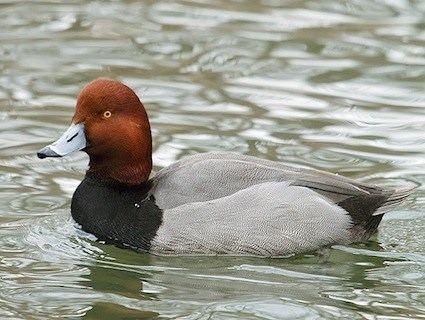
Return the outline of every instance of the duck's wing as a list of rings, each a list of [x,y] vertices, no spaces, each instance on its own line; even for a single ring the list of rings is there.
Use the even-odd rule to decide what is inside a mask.
[[[316,250],[321,247],[334,244],[345,244],[353,241],[351,228],[352,220],[345,210],[309,188],[290,185],[286,182],[267,182],[252,186],[228,196],[209,201],[184,204],[175,208],[164,210],[161,224],[151,244],[151,252],[159,254],[240,254],[270,256],[279,256]]]
[[[159,207],[163,209],[170,209],[188,203],[208,201],[227,196],[255,185],[267,182],[285,182],[289,185],[305,187],[327,198],[332,202],[340,205],[348,210],[353,211],[353,215],[360,215],[366,211],[368,216],[374,213],[383,213],[391,207],[396,205],[409,195],[410,189],[396,190],[385,190],[379,187],[358,182],[338,175],[317,170],[294,167],[271,161],[254,157],[227,152],[208,152],[187,157],[160,171],[153,179],[153,187],[152,192]]]

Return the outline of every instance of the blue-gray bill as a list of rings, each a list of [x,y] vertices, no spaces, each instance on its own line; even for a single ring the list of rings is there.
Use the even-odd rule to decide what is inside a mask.
[[[84,124],[80,123],[78,124],[72,124],[63,134],[58,140],[51,144],[43,148],[37,152],[38,158],[42,159],[48,157],[61,157],[71,153],[77,151],[84,149],[87,145],[84,128]]]

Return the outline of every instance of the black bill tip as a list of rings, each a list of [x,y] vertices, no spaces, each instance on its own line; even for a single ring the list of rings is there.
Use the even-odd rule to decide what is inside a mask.
[[[48,146],[43,148],[37,152],[37,157],[41,159],[43,159],[49,157],[61,157],[61,155],[60,155],[55,152]]]

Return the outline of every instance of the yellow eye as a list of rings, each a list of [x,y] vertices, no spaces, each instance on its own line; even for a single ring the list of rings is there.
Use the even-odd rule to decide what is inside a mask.
[[[103,114],[104,118],[108,118],[111,117],[112,113],[109,111],[105,111]]]

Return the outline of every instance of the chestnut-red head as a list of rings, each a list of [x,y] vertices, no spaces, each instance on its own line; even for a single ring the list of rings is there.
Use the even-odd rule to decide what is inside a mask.
[[[148,180],[152,167],[152,142],[149,121],[143,105],[133,90],[118,81],[100,78],[93,81],[86,85],[79,94],[71,126],[58,141],[40,150],[38,154],[40,158],[48,157],[63,156],[75,150],[84,150],[90,158],[88,173],[101,179],[110,180],[129,185],[136,185]]]

